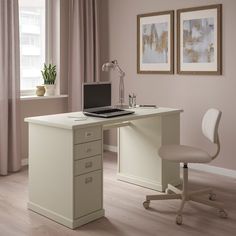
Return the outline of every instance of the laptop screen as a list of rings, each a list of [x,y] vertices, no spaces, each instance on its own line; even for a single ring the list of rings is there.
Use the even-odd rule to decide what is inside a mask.
[[[111,83],[84,83],[83,86],[83,109],[86,110],[86,109],[102,107],[111,106]]]

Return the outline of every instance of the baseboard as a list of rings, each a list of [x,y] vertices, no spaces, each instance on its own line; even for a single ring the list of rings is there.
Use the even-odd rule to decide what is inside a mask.
[[[22,159],[21,162],[21,166],[24,167],[22,166],[27,166],[28,164],[28,158],[24,158],[26,159]]]
[[[108,145],[104,144],[103,146],[104,150],[113,152],[117,152],[117,146]]]
[[[138,177],[125,174],[121,173],[117,173],[117,179],[125,182],[137,185],[143,187],[151,189],[162,192],[163,191],[165,190],[167,186],[163,186],[160,182],[154,181],[150,181],[150,180]]]
[[[234,170],[218,167],[210,165],[202,164],[189,164],[189,168],[192,169],[206,172],[220,175],[228,177],[236,178],[236,170]],[[113,152],[117,152],[117,146],[108,145],[104,145],[104,150],[105,150]]]
[[[27,206],[29,210],[33,211],[48,218],[57,222],[61,224],[70,228],[74,228],[73,225],[74,221],[72,219],[65,217],[62,215],[58,214],[58,213],[51,210],[43,207],[37,204],[30,202],[28,202]]]
[[[104,216],[105,214],[104,208],[96,211],[89,214],[76,219],[66,217],[60,214],[59,214],[55,211],[50,210],[32,202],[28,202],[28,209],[29,209],[52,220],[65,226],[71,229],[74,229],[78,227],[88,223],[92,221],[96,220]]]
[[[204,164],[189,164],[189,168],[196,170],[198,170],[206,172],[220,175],[228,177],[236,178],[236,171],[234,170],[218,167]]]

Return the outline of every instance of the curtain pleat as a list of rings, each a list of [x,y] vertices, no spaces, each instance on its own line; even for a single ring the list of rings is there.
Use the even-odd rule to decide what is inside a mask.
[[[0,175],[7,175],[9,171],[11,172],[18,171],[21,166],[21,160],[20,153],[21,155],[20,134],[20,63],[19,34],[19,21],[18,0],[1,0],[0,3]]]

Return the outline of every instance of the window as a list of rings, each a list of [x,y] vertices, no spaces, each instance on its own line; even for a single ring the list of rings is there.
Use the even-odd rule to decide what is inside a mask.
[[[28,94],[33,93],[37,85],[43,84],[42,76],[40,72],[43,66],[43,63],[46,61],[45,56],[46,33],[45,18],[46,7],[45,0],[19,0],[19,13],[20,35],[20,76],[21,94],[24,95]]]

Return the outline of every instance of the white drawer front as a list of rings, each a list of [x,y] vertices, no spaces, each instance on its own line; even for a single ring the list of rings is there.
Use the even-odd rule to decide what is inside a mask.
[[[102,151],[102,144],[101,140],[96,141],[82,144],[74,145],[74,158],[75,160],[93,156],[98,155],[100,155]]]
[[[75,177],[74,182],[74,190],[75,188],[74,197],[74,203],[75,207],[74,216],[75,219],[101,209],[102,207],[102,172],[100,169],[99,171],[95,171],[90,173]]]
[[[92,157],[88,158],[87,158],[80,160],[75,161],[74,166],[74,175],[79,175],[87,173],[92,171],[99,170],[102,168],[101,155],[100,155]]]
[[[95,140],[101,139],[102,137],[102,131],[100,126],[97,126],[93,127],[89,127],[81,129],[75,130],[74,133],[74,144],[83,143]]]

